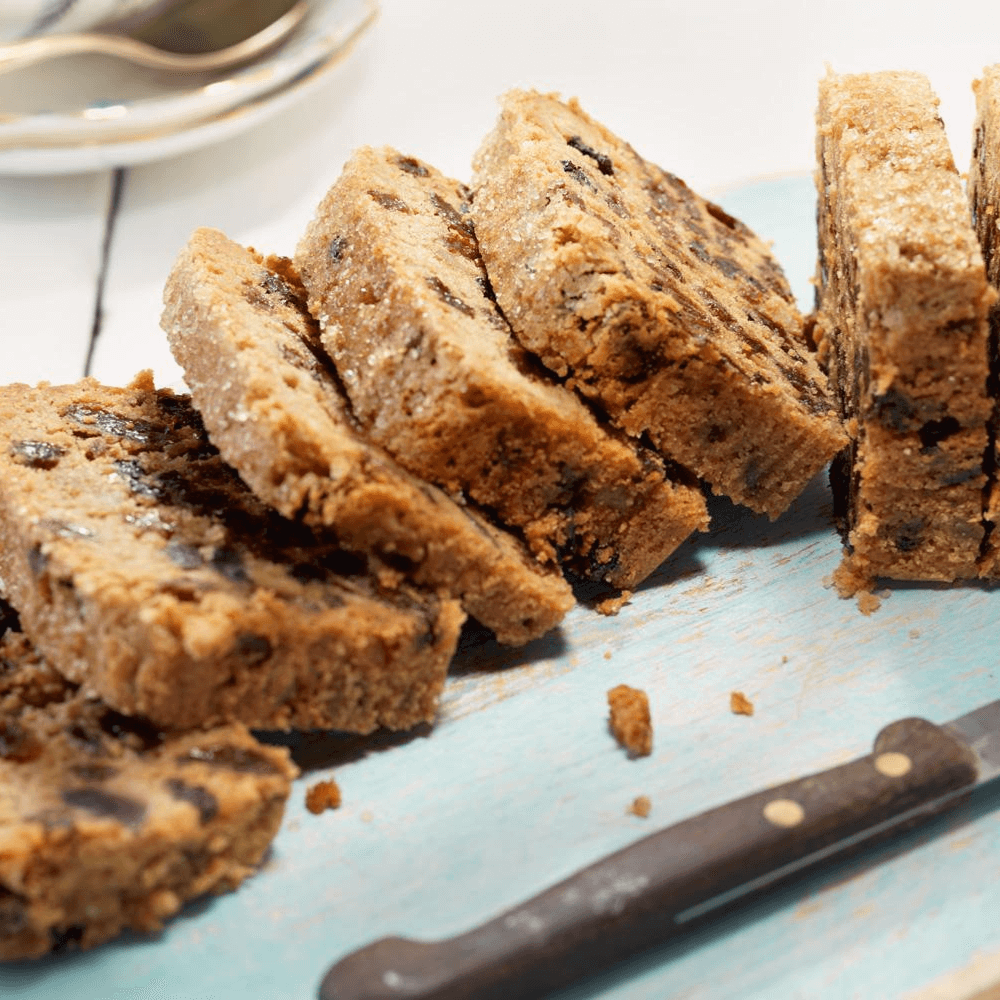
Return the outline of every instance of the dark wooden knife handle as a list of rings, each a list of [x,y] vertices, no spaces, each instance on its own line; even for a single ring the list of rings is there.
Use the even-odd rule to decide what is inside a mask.
[[[871,754],[847,764],[750,795],[657,832],[593,864],[527,902],[460,936],[433,943],[386,937],[348,955],[329,969],[319,989],[320,1000],[445,1000],[538,997],[664,939],[689,920],[727,901],[727,897],[776,881],[857,841],[933,815],[957,800],[956,794],[977,781],[976,759],[967,746],[944,729],[921,719],[906,719],[887,726],[878,736]]]

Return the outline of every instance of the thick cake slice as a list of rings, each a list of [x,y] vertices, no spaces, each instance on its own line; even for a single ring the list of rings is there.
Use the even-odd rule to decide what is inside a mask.
[[[322,203],[294,259],[309,296],[310,311],[320,320],[322,342],[334,361],[363,430],[413,472],[493,509],[501,520],[520,529],[534,553],[543,561],[561,560],[578,573],[622,587],[632,587],[654,570],[690,533],[708,523],[703,498],[694,486],[672,481],[658,456],[604,429],[576,396],[550,379],[514,340],[492,297],[468,215],[469,190],[425,164],[389,149],[358,151]]]
[[[950,580],[975,576],[984,536],[982,495],[990,402],[987,396],[987,313],[993,297],[931,86],[920,74],[889,72],[846,76],[830,74],[820,83],[817,137],[820,251],[817,336],[852,441],[835,463],[832,476],[836,508],[849,553],[844,568],[858,585],[879,576],[903,579]]]
[[[710,483],[714,491],[776,518],[844,443],[825,378],[802,337],[802,320],[783,274],[767,248],[744,225],[693,193],[681,180],[655,167],[571,102],[532,92],[512,91],[503,99],[500,120],[476,154],[472,214],[487,270],[499,304],[519,340],[584,395],[598,401],[615,423],[633,435],[647,434],[657,448]]]
[[[27,632],[50,664],[121,712],[147,716],[160,726],[185,727],[235,720],[259,727],[332,728],[365,732],[381,725],[401,729],[432,718],[464,615],[457,603],[403,587],[385,587],[363,558],[317,540],[307,528],[284,519],[259,502],[212,447],[188,398],[155,391],[147,373],[122,390],[88,380],[69,386],[11,386],[0,389],[0,576]]]
[[[997,228],[1000,223],[1000,65],[984,68],[982,79],[975,82],[977,113],[974,131],[974,150],[968,177],[968,187],[976,232],[984,258],[988,282],[995,289],[1000,289],[1000,235]],[[1000,520],[1000,484],[998,478],[1000,439],[1000,305],[994,304],[990,312],[989,355],[990,372],[988,384],[993,406],[988,430],[989,442],[986,454],[985,471],[989,479],[985,497],[986,535],[980,567],[981,575],[993,578],[1000,577],[1000,536],[997,532],[997,525]]]
[[[61,677],[41,659],[21,632],[9,631],[0,643],[0,959],[32,958],[68,945],[90,948],[128,928],[153,932],[186,901],[203,894],[233,889],[251,874],[277,831],[296,770],[283,748],[262,746],[239,724],[176,735],[160,732],[146,720],[123,716]]]
[[[212,229],[196,231],[176,262],[165,289],[163,325],[214,445],[261,499],[289,518],[299,518],[318,529],[332,528],[345,548],[375,553],[419,583],[460,598],[466,610],[510,645],[526,642],[556,626],[573,602],[572,590],[555,567],[541,567],[513,535],[496,527],[470,506],[459,506],[440,490],[410,475],[380,448],[366,441],[358,432],[336,376],[319,342],[317,327],[305,308],[304,293],[286,259],[264,260]]]

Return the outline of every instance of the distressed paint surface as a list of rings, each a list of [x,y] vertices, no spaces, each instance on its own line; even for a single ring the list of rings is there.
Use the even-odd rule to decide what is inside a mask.
[[[349,950],[391,933],[430,939],[464,931],[644,834],[745,793],[866,753],[882,725],[911,714],[943,722],[999,695],[1000,596],[988,585],[896,585],[870,618],[822,584],[840,559],[826,484],[820,477],[776,524],[713,499],[713,531],[685,544],[614,618],[578,607],[560,631],[519,651],[502,650],[470,629],[451,675],[437,726],[409,736],[301,738],[299,748],[317,763],[296,785],[281,833],[263,870],[236,893],[190,906],[156,939],[130,936],[92,952],[0,967],[0,995],[38,1000],[232,1000],[249,996],[289,1000],[311,997],[326,966]],[[795,1000],[809,998],[909,1000],[1000,948],[1000,789],[989,789],[958,811],[900,840],[819,871],[618,969],[559,994],[562,1000]],[[721,199],[775,245],[801,297],[812,266],[812,182],[803,177],[763,183]],[[607,731],[605,690],[623,681],[649,693],[655,734],[653,755],[630,761]],[[306,786],[334,775],[343,793],[343,807],[314,817],[303,806]],[[731,714],[728,696],[742,690],[756,707],[752,718]],[[637,795],[649,795],[653,809],[646,820],[626,811]]]

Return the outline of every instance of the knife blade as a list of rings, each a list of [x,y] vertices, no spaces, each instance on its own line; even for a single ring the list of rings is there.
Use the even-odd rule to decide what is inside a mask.
[[[580,871],[528,901],[459,936],[426,943],[399,937],[385,937],[343,957],[328,970],[319,987],[319,1000],[477,1000],[539,997],[666,939],[707,914],[853,848],[898,833],[965,801],[976,787],[1000,777],[1000,699],[940,726],[916,717],[899,720],[880,730],[871,753],[854,761],[764,790],[705,812],[654,833]]]

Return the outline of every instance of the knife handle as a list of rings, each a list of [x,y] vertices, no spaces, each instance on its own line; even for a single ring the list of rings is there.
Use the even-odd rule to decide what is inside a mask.
[[[525,903],[462,935],[433,943],[395,937],[383,938],[346,956],[330,968],[320,985],[319,1000],[458,1000],[541,996],[669,937],[689,921],[748,892],[767,885],[856,843],[929,817],[959,800],[958,793],[976,784],[976,759],[966,745],[943,728],[913,717],[889,725],[879,733],[872,753],[852,762],[748,796],[658,831],[582,870]]]

